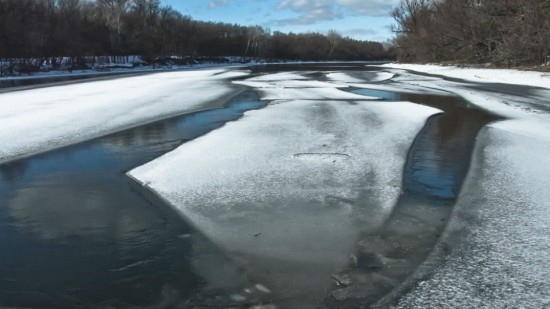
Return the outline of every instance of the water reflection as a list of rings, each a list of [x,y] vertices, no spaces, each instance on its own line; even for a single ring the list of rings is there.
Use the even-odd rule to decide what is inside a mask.
[[[192,260],[203,257],[220,260],[214,248],[152,194],[138,186],[125,175],[126,171],[170,151],[184,142],[219,127],[228,121],[237,119],[247,110],[259,108],[264,105],[253,92],[245,92],[234,98],[222,109],[200,112],[136,128],[88,142],[5,164],[0,166],[0,206],[0,248],[0,305],[56,308],[125,306],[155,304],[168,294],[183,297],[212,278],[202,278],[201,264]],[[200,253],[193,252],[194,248],[202,248]]]
[[[403,176],[403,184],[405,195],[420,202],[436,203],[442,205],[450,205],[454,203],[459,192],[470,163],[470,158],[475,142],[475,138],[482,127],[497,118],[480,109],[474,108],[458,97],[416,94],[400,93],[366,89],[360,89],[352,92],[369,96],[377,96],[390,100],[408,101],[441,109],[445,113],[431,117],[425,127],[418,136],[410,149]]]

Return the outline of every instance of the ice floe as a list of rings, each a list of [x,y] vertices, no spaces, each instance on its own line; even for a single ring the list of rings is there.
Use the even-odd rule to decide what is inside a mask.
[[[240,262],[249,276],[262,283],[276,295],[304,299],[321,297],[335,270],[346,265],[359,233],[368,225],[382,224],[390,213],[401,191],[401,176],[407,150],[427,118],[439,110],[406,102],[293,100],[270,105],[262,110],[247,112],[243,118],[186,144],[154,161],[130,171],[129,175],[153,190],[167,201],[211,240],[229,253],[231,257]],[[324,89],[315,89],[322,94]]]

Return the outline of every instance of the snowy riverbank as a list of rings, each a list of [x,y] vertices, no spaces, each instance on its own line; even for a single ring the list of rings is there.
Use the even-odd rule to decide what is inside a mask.
[[[550,118],[549,111],[550,77],[545,73],[507,70],[462,69],[450,67],[393,64],[385,66],[397,75],[393,80],[392,87],[398,88],[402,85],[431,88],[454,93],[487,110],[512,119],[495,123],[483,130],[479,135],[472,166],[460,195],[451,220],[436,249],[426,262],[406,284],[380,303],[381,308],[393,303],[399,308],[442,306],[453,308],[473,307],[494,308],[544,308],[550,306],[550,288],[547,258],[550,254],[550,238],[547,232],[550,226],[550,206],[547,188],[550,184],[550,162],[548,158],[550,151]],[[403,70],[410,70],[434,75],[419,75]]]
[[[133,77],[76,84],[0,94],[0,133],[0,143],[3,147],[0,151],[0,162],[45,151],[96,137],[129,127],[180,114],[223,104],[222,98],[238,91],[235,87],[230,85],[226,80],[241,74],[237,71],[228,72],[222,69],[162,73]]]

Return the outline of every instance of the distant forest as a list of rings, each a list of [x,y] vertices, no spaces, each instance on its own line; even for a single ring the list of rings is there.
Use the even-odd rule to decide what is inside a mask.
[[[331,31],[327,34],[313,33],[297,34],[273,33],[261,27],[248,27],[239,25],[198,21],[183,15],[169,6],[162,6],[160,0],[0,0],[0,59],[33,59],[29,65],[41,62],[46,59],[55,63],[57,57],[68,57],[74,62],[75,66],[85,58],[104,56],[115,56],[138,55],[146,59],[165,56],[192,57],[211,57],[232,56],[244,59],[279,60],[381,60],[390,57],[380,42],[361,41],[341,36],[337,31]]]
[[[395,45],[398,59],[402,61],[417,62],[441,62],[488,63],[504,66],[539,65],[550,62],[550,0],[402,0],[400,6],[394,10],[392,14],[397,23]]]

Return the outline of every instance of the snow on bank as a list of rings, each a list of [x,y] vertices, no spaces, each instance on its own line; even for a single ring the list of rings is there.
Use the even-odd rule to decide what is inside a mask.
[[[550,226],[549,200],[550,170],[550,132],[547,96],[550,85],[550,78],[543,73],[508,70],[464,69],[448,67],[391,64],[386,68],[398,74],[392,81],[391,86],[397,89],[403,85],[445,91],[456,94],[477,105],[494,113],[512,119],[495,123],[483,129],[478,137],[473,162],[448,226],[431,256],[408,282],[379,304],[383,309],[397,299],[397,308],[430,307],[446,306],[452,308],[474,307],[497,308],[545,308],[550,306],[548,258],[550,254],[550,238],[547,231]],[[435,74],[443,76],[425,76],[407,72],[402,69]],[[454,77],[462,80],[446,80],[442,77]]]
[[[182,66],[174,65],[169,67],[165,66],[155,67],[151,66],[133,67],[133,65],[113,64],[114,68],[106,67],[106,71],[92,69],[68,71],[67,70],[61,71],[54,70],[46,72],[36,72],[27,75],[23,74],[16,76],[0,76],[0,81],[11,81],[35,79],[47,79],[63,77],[69,78],[73,77],[100,76],[104,76],[126,74],[155,73],[181,71],[192,71],[205,69],[235,67],[238,65],[232,64],[195,64],[191,66]],[[126,69],[125,66],[129,66]]]
[[[462,97],[468,101],[484,109],[507,118],[532,118],[533,114],[542,113],[550,109],[550,103],[547,98],[550,94],[550,76],[546,73],[511,70],[481,69],[463,68],[429,65],[393,64],[384,65],[388,71],[392,71],[397,74],[392,80],[394,87],[417,87],[445,91]],[[427,76],[410,73],[404,70],[411,70],[422,73],[437,74],[433,76]],[[459,80],[445,80],[444,77],[459,78]]]
[[[457,78],[469,81],[491,83],[506,83],[520,85],[533,86],[545,88],[550,88],[550,73],[537,72],[533,71],[524,71],[509,69],[496,69],[474,68],[462,68],[454,66],[428,65],[404,64],[393,63],[382,65],[381,67],[401,69],[440,75],[453,78]]]
[[[550,238],[548,234],[550,227],[550,176],[550,131],[531,122],[527,127],[523,121],[512,120],[494,124],[480,133],[473,167],[461,193],[454,215],[442,240],[444,246],[451,249],[441,264],[437,261],[429,277],[400,299],[397,308],[440,306],[455,308],[550,308],[550,270],[547,263],[550,252]]]
[[[404,102],[292,100],[283,102],[279,101],[261,110],[247,112],[243,118],[184,145],[174,151],[129,172],[129,175],[146,185],[164,198],[209,238],[241,263],[250,277],[263,283],[278,297],[317,300],[323,296],[324,290],[331,282],[330,275],[346,265],[359,233],[368,224],[381,224],[389,215],[399,195],[403,165],[408,148],[428,117],[439,111],[434,109]]]
[[[113,131],[170,116],[203,108],[203,104],[216,100],[235,91],[224,81],[224,77],[214,75],[224,70],[202,70],[196,71],[162,73],[103,81],[92,82],[0,94],[0,162],[48,150],[106,134]]]

